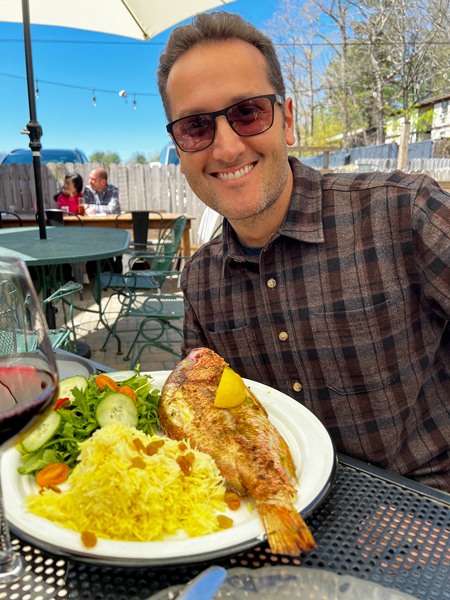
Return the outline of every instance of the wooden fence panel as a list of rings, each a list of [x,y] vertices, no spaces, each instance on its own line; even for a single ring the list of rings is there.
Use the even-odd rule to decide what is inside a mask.
[[[10,170],[8,166],[4,164],[5,165],[0,165],[0,210],[8,210],[16,208],[12,187],[12,183],[10,175]]]
[[[158,167],[150,167],[150,171],[149,175],[150,179],[150,184],[147,188],[148,191],[150,188],[150,200],[148,208],[156,210],[163,208],[161,202],[161,194],[160,190],[161,186],[161,169]]]
[[[52,170],[48,168],[50,165],[44,165],[43,167],[47,166],[48,178],[48,197],[43,199],[48,202],[51,207],[56,207],[55,203],[53,199],[56,194],[61,192],[61,191],[64,186],[65,172],[64,168],[58,170],[56,174]],[[75,165],[71,163],[66,171],[74,174],[75,170]],[[63,167],[65,165],[60,165]]]
[[[18,165],[11,165],[11,175],[12,189],[14,201],[13,200],[14,205],[21,209],[23,208],[21,188],[21,184],[20,178],[19,169]],[[29,181],[23,181],[22,185],[26,186],[29,185]]]
[[[53,175],[52,171],[48,167],[52,165],[41,165],[42,181],[42,190],[43,194],[44,208],[55,208],[53,201],[53,199],[50,194],[50,179]],[[34,167],[30,164],[30,176],[32,179],[33,184],[34,182],[34,172],[33,174]],[[36,207],[37,198],[35,190],[33,196],[34,202],[33,206]],[[54,165],[56,172],[57,170],[57,164]],[[34,185],[31,186],[34,188]]]
[[[160,210],[167,212],[187,213],[195,217],[191,225],[191,243],[196,247],[198,227],[204,210],[204,205],[193,193],[179,167],[174,165],[164,166],[117,164],[105,165],[108,175],[108,181],[119,188],[119,198],[122,210],[137,210],[141,209]],[[32,165],[0,165],[0,209],[8,210],[11,205],[17,210],[29,213],[35,211],[36,196],[33,169]],[[54,195],[61,190],[67,173],[76,172],[82,177],[84,186],[88,185],[89,175],[92,169],[102,166],[97,163],[87,164],[53,164],[42,165],[41,171],[45,207],[55,207]]]

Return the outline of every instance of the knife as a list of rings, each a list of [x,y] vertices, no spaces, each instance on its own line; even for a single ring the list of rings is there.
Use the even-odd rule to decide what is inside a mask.
[[[181,594],[177,596],[177,600],[211,600],[227,576],[227,570],[218,566],[212,566],[202,572],[189,582]]]

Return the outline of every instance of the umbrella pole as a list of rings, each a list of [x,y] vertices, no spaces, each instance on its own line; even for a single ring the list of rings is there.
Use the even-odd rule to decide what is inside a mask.
[[[23,25],[27,82],[30,120],[21,133],[29,135],[30,141],[29,146],[32,152],[38,216],[40,239],[47,239],[45,223],[45,217],[43,197],[41,169],[40,151],[42,147],[40,141],[42,134],[42,129],[37,120],[36,105],[34,93],[34,82],[30,26],[29,5],[28,0],[22,0]]]

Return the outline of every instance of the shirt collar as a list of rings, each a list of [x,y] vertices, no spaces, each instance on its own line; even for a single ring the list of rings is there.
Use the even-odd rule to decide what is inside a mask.
[[[281,235],[287,236],[302,242],[313,243],[324,243],[324,236],[322,218],[322,177],[320,172],[304,165],[294,157],[289,157],[289,161],[293,174],[293,190],[290,205],[284,220],[277,233],[272,237],[271,242]],[[246,260],[244,251],[234,231],[225,218],[223,224],[223,255],[241,263]]]

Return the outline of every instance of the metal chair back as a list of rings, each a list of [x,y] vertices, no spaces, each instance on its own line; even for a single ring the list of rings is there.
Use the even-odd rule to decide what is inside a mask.
[[[3,227],[2,215],[11,215],[18,219],[18,223],[21,228],[23,225],[22,220],[19,215],[14,212],[10,211],[1,210],[0,213],[0,228],[4,228]]]
[[[59,209],[47,209],[45,210],[47,221],[50,226],[64,226],[64,216],[72,216],[77,217],[82,227],[84,225],[82,220],[78,214],[63,210]],[[35,217],[38,219],[38,216]]]
[[[160,236],[154,251],[147,253],[140,253],[129,261],[129,269],[133,271],[141,270],[149,275],[157,285],[154,287],[161,287],[170,270],[172,269],[186,224],[186,216],[183,215],[172,220]],[[141,262],[142,266],[138,266]]]

